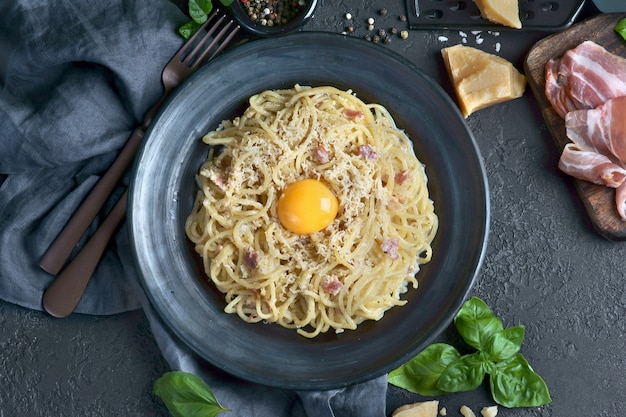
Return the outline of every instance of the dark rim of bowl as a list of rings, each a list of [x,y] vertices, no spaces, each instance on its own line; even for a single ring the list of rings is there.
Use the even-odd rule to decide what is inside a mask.
[[[265,37],[267,36],[280,35],[292,32],[304,25],[313,15],[317,5],[318,0],[306,0],[306,4],[302,8],[298,14],[287,23],[283,25],[273,26],[266,26],[252,20],[248,15],[241,1],[242,0],[233,0],[231,4],[226,8],[243,28],[252,34]]]

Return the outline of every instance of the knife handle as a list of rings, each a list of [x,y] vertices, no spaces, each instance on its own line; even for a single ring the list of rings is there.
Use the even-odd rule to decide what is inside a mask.
[[[100,260],[111,238],[126,214],[127,198],[127,189],[102,223],[86,244],[76,256],[56,278],[50,286],[45,290],[42,301],[44,309],[54,317],[63,318],[72,313],[78,304],[96,267]]]
[[[113,163],[92,189],[72,216],[40,260],[39,264],[42,269],[53,275],[57,275],[64,265],[81,238],[102,208],[133,160],[144,135],[143,127],[138,127],[133,132]]]

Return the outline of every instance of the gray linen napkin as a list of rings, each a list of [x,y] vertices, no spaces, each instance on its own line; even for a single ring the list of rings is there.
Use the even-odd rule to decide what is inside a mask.
[[[96,2],[85,0],[3,0],[0,4],[0,299],[40,311],[42,294],[54,278],[37,267],[39,259],[84,197],[109,165],[145,112],[161,95],[160,71],[182,42],[175,29],[186,20],[184,13],[171,0],[107,0]],[[137,272],[130,254],[127,228],[122,226],[97,269],[76,311],[87,314],[113,314],[143,307],[164,356],[172,368],[196,373],[208,382],[223,405],[233,410],[232,416],[308,416],[312,417],[335,416],[381,417],[385,415],[386,376],[347,388],[322,392],[294,392],[248,383],[224,374],[193,354],[164,326],[147,301],[137,281]],[[122,191],[121,186],[104,209],[110,209]],[[87,233],[92,234],[102,218],[98,218]]]

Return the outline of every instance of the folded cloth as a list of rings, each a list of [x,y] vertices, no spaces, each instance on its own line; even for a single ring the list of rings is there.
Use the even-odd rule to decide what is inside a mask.
[[[40,311],[42,294],[54,278],[38,267],[38,261],[91,188],[106,170],[149,106],[156,102],[162,92],[159,72],[182,43],[175,29],[188,19],[178,6],[170,0],[105,0],[97,2],[85,0],[3,0],[0,4],[0,247],[0,299]],[[151,307],[138,283],[138,276],[129,248],[130,244],[126,226],[122,225],[94,274],[76,310],[86,314],[111,314],[143,308],[150,322],[157,343],[171,368],[195,373],[205,379],[223,405],[233,410],[231,416],[316,416],[339,416],[380,417],[385,415],[386,375],[359,385],[323,392],[295,392],[241,381],[223,373],[195,355],[166,328]],[[122,192],[121,185],[85,235],[91,235]],[[75,250],[85,245],[85,237]]]

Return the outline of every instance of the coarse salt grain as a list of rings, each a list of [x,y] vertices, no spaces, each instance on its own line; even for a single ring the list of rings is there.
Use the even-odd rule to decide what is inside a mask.
[[[439,36],[438,39],[439,41],[444,42],[448,41],[448,37],[444,36]]]
[[[498,41],[495,45],[495,51],[498,52],[499,52],[501,48],[501,45]]]

